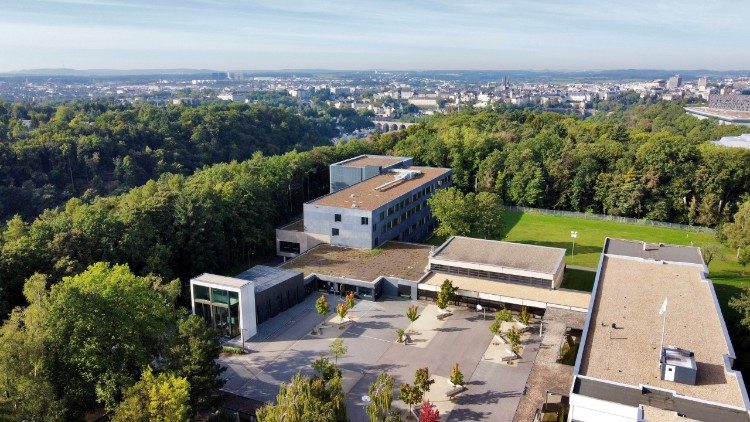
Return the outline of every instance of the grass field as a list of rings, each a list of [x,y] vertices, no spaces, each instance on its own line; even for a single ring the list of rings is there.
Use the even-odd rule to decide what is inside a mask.
[[[506,230],[504,240],[522,243],[559,247],[567,249],[566,264],[574,266],[587,267],[593,269],[597,266],[606,236],[607,237],[703,247],[713,244],[719,252],[709,265],[710,277],[713,281],[727,321],[733,323],[739,321],[739,315],[727,306],[729,299],[733,296],[739,294],[742,286],[750,284],[750,268],[745,268],[738,264],[733,251],[718,242],[714,235],[677,229],[637,225],[608,221],[559,216],[528,212],[509,212],[505,214],[504,221]],[[566,272],[563,287],[581,290],[590,290],[593,285],[594,273],[570,268]],[[575,255],[572,255],[572,240],[569,233],[573,230],[578,232],[575,247]],[[436,237],[429,242],[435,244],[440,244],[444,240]]]
[[[719,243],[714,235],[670,228],[637,225],[608,221],[584,219],[535,213],[507,212],[505,216],[506,233],[504,240],[564,248],[567,250],[566,263],[572,265],[596,268],[606,237],[639,240],[650,242],[697,246],[702,247],[713,245],[720,251],[709,265],[710,277],[714,282],[717,293],[727,320],[736,322],[740,316],[727,306],[730,297],[739,293],[741,287],[750,283],[750,269],[743,267],[737,263],[733,250]],[[593,276],[577,270],[568,270],[566,277],[566,287],[575,288],[586,288],[588,277],[593,281]],[[575,255],[571,256],[572,248],[571,229],[578,232],[575,248]]]

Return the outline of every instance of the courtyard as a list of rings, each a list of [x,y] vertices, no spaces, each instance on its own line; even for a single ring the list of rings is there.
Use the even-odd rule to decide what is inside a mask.
[[[351,421],[368,421],[362,399],[379,371],[385,371],[396,378],[396,391],[401,383],[411,383],[417,368],[428,367],[434,384],[426,396],[440,410],[443,421],[511,421],[526,390],[527,381],[539,349],[538,320],[533,320],[529,332],[523,335],[520,356],[511,366],[492,355],[498,346],[492,345],[493,335],[488,329],[493,317],[489,311],[486,316],[476,310],[452,306],[453,314],[443,320],[436,318],[438,311],[434,303],[408,300],[358,301],[348,315],[352,322],[340,329],[333,320],[339,318],[332,313],[324,318],[315,312],[314,302],[320,294],[312,294],[306,301],[260,325],[258,334],[246,343],[247,355],[223,355],[219,362],[227,368],[225,390],[238,395],[262,401],[274,400],[280,384],[289,380],[297,372],[314,375],[311,362],[322,355],[328,355],[329,345],[335,338],[342,338],[348,349],[347,354],[337,360],[342,371],[344,388],[347,399],[347,413]],[[450,387],[448,380],[452,367],[457,362],[465,378],[466,390],[450,399],[444,394]],[[418,305],[421,315],[413,324],[405,314],[410,305]],[[396,331],[399,327],[408,331],[410,344],[396,343]],[[406,415],[406,405],[398,399],[392,403]],[[319,335],[311,334],[312,329],[326,322],[325,327]],[[329,295],[329,302],[333,308],[340,298]]]

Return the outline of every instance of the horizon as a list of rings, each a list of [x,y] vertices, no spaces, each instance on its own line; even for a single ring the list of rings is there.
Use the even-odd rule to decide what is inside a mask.
[[[750,14],[750,4],[736,4],[726,0],[688,4],[672,0],[655,2],[641,0],[627,4],[603,5],[593,0],[560,3],[549,1],[496,3],[482,0],[458,5],[444,1],[381,2],[374,4],[361,2],[340,4],[319,0],[298,4],[288,1],[271,4],[249,1],[238,4],[223,0],[170,1],[156,5],[143,0],[121,3],[110,0],[40,0],[21,3],[2,0],[4,13],[0,20],[0,52],[13,60],[2,60],[0,73],[17,73],[39,69],[126,70],[175,69],[258,71],[301,71],[308,70],[349,71],[498,71],[577,72],[617,70],[711,70],[722,72],[750,69],[750,56],[739,54],[750,37],[750,29],[741,18]]]

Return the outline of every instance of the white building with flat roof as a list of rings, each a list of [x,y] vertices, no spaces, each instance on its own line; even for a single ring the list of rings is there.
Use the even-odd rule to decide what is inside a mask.
[[[750,421],[748,398],[742,374],[732,368],[735,355],[712,282],[706,277],[708,271],[698,248],[613,239],[607,239],[600,259],[590,305],[573,373],[568,421],[683,421],[687,420],[739,422]]]

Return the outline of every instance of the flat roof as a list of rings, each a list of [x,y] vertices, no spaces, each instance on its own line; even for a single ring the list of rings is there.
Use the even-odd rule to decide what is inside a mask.
[[[566,250],[559,248],[500,241],[480,239],[459,236],[455,236],[450,238],[436,250],[432,257],[439,259],[467,262],[531,271],[549,274],[555,274],[563,262]]]
[[[604,253],[606,254],[638,258],[650,260],[689,263],[691,264],[704,265],[700,249],[696,247],[690,247],[665,244],[657,244],[640,241],[609,238],[605,245]]]
[[[677,263],[667,263],[604,255],[580,364],[579,375],[633,386],[646,385],[666,390],[673,390],[682,396],[745,408],[742,381],[735,373],[725,371],[724,356],[734,354],[725,335],[724,322],[714,295],[712,281],[702,278],[702,267]],[[691,385],[661,380],[659,363],[662,327],[659,311],[666,297],[667,304],[664,345],[672,345],[694,352],[697,366],[697,384]]]
[[[388,167],[411,159],[408,157],[389,156],[377,155],[361,155],[356,157],[355,157],[332,164],[334,166],[340,166],[362,168],[368,166]]]
[[[508,297],[582,309],[588,308],[591,295],[586,292],[561,289],[554,290],[550,289],[518,284],[500,282],[479,278],[432,272],[420,284],[440,286],[446,278],[452,281],[452,285],[462,290]]]
[[[293,231],[300,232],[304,232],[304,221],[303,219],[299,219],[295,221],[287,224],[279,228],[279,230]]]
[[[192,281],[196,281],[215,285],[228,287],[235,288],[240,288],[252,282],[247,280],[236,278],[207,273],[204,273],[190,280]]]
[[[372,211],[417,188],[449,173],[452,169],[446,168],[422,167],[411,166],[405,169],[421,171],[420,175],[412,179],[406,180],[389,188],[377,190],[375,188],[394,179],[395,172],[387,172],[309,202],[308,204],[315,205],[346,208],[355,208]]]
[[[743,123],[750,122],[750,112],[746,111],[739,111],[705,107],[686,107],[685,111],[708,117],[715,117],[715,118],[732,122],[741,122]]]
[[[323,244],[317,246],[281,265],[282,268],[292,269],[302,272],[306,278],[310,274],[328,275],[370,282],[382,276],[389,276],[407,280],[418,280],[424,275],[431,246],[391,241],[385,243],[382,247],[370,250],[349,248]]]
[[[257,265],[237,275],[236,278],[253,282],[255,283],[255,292],[261,292],[286,281],[300,274],[300,272],[282,268],[265,266],[266,265]]]

